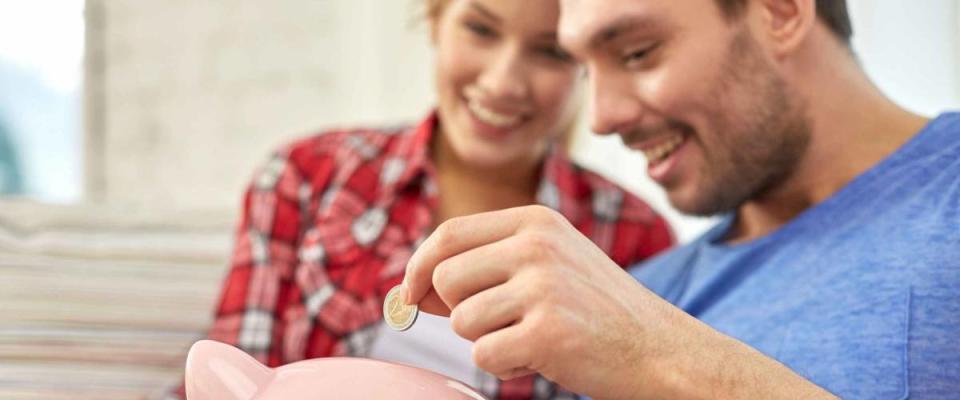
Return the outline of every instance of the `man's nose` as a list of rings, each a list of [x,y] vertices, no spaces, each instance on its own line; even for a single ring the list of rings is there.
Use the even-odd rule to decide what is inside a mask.
[[[593,131],[599,134],[609,134],[628,131],[630,127],[637,124],[642,116],[644,107],[639,97],[634,91],[632,83],[627,77],[602,71],[590,71],[590,103],[591,127]]]

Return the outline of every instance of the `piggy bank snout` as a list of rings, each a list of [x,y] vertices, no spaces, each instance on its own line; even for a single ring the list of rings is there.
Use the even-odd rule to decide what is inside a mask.
[[[195,343],[188,353],[185,377],[186,394],[189,400],[250,400],[270,382],[273,371],[262,364],[241,350],[229,345],[209,340],[202,340]]]

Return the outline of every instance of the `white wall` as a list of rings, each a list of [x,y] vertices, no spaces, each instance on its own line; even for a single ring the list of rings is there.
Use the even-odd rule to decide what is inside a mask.
[[[432,84],[427,69],[429,53],[424,29],[415,26],[417,11],[414,0],[289,0],[273,2],[254,0],[157,1],[127,0],[88,0],[88,15],[95,15],[87,61],[103,70],[88,81],[88,91],[101,94],[87,104],[91,143],[90,186],[94,199],[107,203],[153,209],[235,209],[245,184],[270,152],[294,138],[338,125],[394,123],[419,119],[429,107]]]
[[[960,109],[960,22],[960,6],[956,0],[925,0],[917,1],[895,0],[850,0],[855,31],[854,46],[868,73],[887,94],[907,108],[931,116],[948,109]]]

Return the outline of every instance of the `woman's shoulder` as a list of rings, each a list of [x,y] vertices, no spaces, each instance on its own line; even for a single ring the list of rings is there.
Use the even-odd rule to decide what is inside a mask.
[[[253,184],[257,189],[291,192],[291,196],[319,196],[327,190],[338,186],[362,169],[376,169],[389,154],[396,153],[397,142],[402,142],[410,133],[410,127],[332,129],[321,131],[292,140],[276,148],[265,161],[260,163],[254,174]]]
[[[301,137],[283,145],[277,153],[284,155],[293,163],[304,164],[308,167],[311,160],[327,158],[342,159],[356,157],[362,159],[373,159],[380,155],[394,143],[410,133],[411,126],[395,126],[389,127],[345,128],[325,130]]]
[[[395,144],[410,134],[411,126],[397,126],[393,127],[365,128],[345,128],[320,131],[293,140],[279,147],[270,158],[282,160],[304,177],[308,177],[327,172],[334,167],[340,168],[354,166],[373,161],[388,154]]]

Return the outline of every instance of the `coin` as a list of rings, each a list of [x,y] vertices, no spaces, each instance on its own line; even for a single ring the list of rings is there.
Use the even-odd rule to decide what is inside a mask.
[[[383,312],[384,318],[388,326],[394,330],[399,331],[404,331],[410,328],[414,324],[419,312],[417,304],[409,305],[405,304],[405,300],[401,295],[401,285],[397,285],[388,292],[385,298],[383,306]]]

